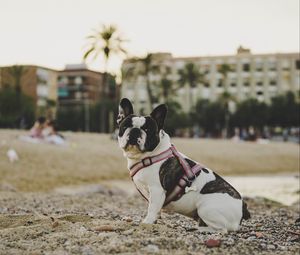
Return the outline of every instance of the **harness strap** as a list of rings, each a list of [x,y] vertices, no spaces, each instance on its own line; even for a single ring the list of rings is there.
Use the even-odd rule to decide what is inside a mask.
[[[195,175],[188,163],[176,149],[174,146],[173,144],[171,147],[172,153],[177,157],[185,172],[185,174],[188,178],[190,181],[191,179],[191,181],[195,179]]]
[[[172,147],[169,148],[156,156],[148,157],[147,157],[143,159],[139,162],[130,167],[130,177],[133,178],[135,174],[141,170],[142,169],[160,161],[167,159],[174,156],[172,149],[171,149]]]
[[[197,164],[191,168],[187,161],[184,158],[176,149],[172,144],[170,148],[155,156],[149,157],[144,158],[139,162],[130,167],[130,175],[132,179],[140,170],[153,164],[158,162],[175,156],[179,161],[184,171],[183,175],[174,189],[168,196],[165,200],[164,205],[165,206],[171,202],[179,199],[185,192],[185,188],[191,186],[196,177],[200,174],[202,167],[200,164]],[[140,194],[147,200],[147,199],[138,188],[136,185],[135,185]]]
[[[185,188],[188,187],[190,187],[192,183],[192,181],[188,180],[187,181],[184,174],[181,179],[179,181],[177,185],[171,193],[167,196],[165,200],[164,205],[165,206],[171,202],[180,199],[185,192]],[[201,166],[197,164],[192,168],[191,169],[191,170],[196,178],[201,172],[202,166]]]

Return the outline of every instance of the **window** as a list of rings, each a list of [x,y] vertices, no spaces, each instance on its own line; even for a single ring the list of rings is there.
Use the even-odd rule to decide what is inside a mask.
[[[269,70],[271,71],[275,71],[276,69],[276,62],[274,61],[270,61],[269,64]]]
[[[209,86],[210,88],[210,84],[206,82],[205,84],[204,82],[204,87],[208,88]]]
[[[231,82],[231,87],[236,87],[236,83],[234,81],[232,84]]]
[[[276,86],[277,84],[276,80],[271,80],[270,83],[271,86]]]
[[[249,63],[245,63],[244,65],[243,63],[243,71],[248,72],[250,69],[250,64]]]
[[[258,96],[262,96],[263,94],[263,92],[262,91],[258,91],[257,94]]]
[[[250,83],[249,85],[249,82],[244,82],[244,86],[247,87],[249,87]]]
[[[295,66],[297,70],[300,70],[300,60],[296,60],[295,62]]]
[[[263,69],[263,59],[259,58],[255,59],[255,67],[256,71],[261,72]]]
[[[263,83],[261,82],[257,82],[256,85],[259,86],[263,86]]]
[[[230,67],[231,72],[235,72],[236,70],[236,64],[231,64],[229,65]]]
[[[282,61],[282,69],[285,70],[289,70],[290,66],[289,60],[285,59]]]
[[[82,83],[82,77],[78,76],[76,77],[75,77],[74,81],[76,85],[81,85]]]

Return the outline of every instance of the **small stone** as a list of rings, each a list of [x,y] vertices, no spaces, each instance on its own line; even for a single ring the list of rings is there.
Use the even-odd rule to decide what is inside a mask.
[[[205,244],[208,248],[219,247],[221,243],[221,241],[217,239],[207,239],[209,240],[205,241]]]
[[[128,222],[132,222],[133,221],[132,218],[128,217],[123,217],[122,220]]]
[[[130,229],[125,231],[124,230],[123,234],[128,235],[132,234],[134,231],[134,229]]]
[[[263,236],[263,233],[259,232],[256,232],[255,234],[257,238],[263,238],[264,234]]]
[[[256,239],[256,237],[255,236],[251,236],[247,238],[248,241],[252,241]]]
[[[145,252],[154,253],[158,253],[159,251],[159,247],[155,245],[150,244],[146,246],[143,250],[147,251]]]
[[[272,250],[274,250],[276,248],[275,245],[269,244],[268,246],[267,244],[267,249]]]
[[[58,221],[54,221],[52,224],[52,228],[54,228],[58,227],[59,224]]]
[[[108,225],[102,225],[104,226],[99,226],[94,228],[93,230],[98,232],[107,231],[113,231],[117,230],[112,226]]]
[[[226,244],[229,245],[234,245],[235,242],[233,238],[229,238],[226,240]]]

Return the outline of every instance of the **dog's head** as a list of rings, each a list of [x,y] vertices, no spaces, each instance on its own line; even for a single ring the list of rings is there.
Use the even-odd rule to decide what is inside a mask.
[[[160,132],[163,128],[164,122],[167,112],[167,107],[163,104],[156,107],[149,116],[138,116],[134,115],[132,103],[126,98],[123,98],[120,103],[119,108],[119,113],[117,123],[119,127],[119,131],[118,138],[119,146],[123,149],[127,156],[133,158],[138,157],[142,154],[146,152],[150,152],[154,150],[160,141]]]

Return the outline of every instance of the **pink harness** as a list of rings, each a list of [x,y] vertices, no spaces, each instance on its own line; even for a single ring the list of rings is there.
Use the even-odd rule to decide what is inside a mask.
[[[172,157],[176,157],[179,161],[182,166],[184,171],[183,175],[174,189],[165,199],[164,206],[165,206],[171,202],[177,200],[182,197],[185,192],[185,187],[190,187],[195,179],[200,173],[203,166],[197,164],[191,168],[187,161],[180,154],[172,144],[171,147],[159,154],[151,157],[147,157],[143,159],[139,162],[130,167],[130,175],[132,179],[140,170],[151,165],[161,161]],[[147,199],[137,187],[136,187],[140,194],[147,200]]]

